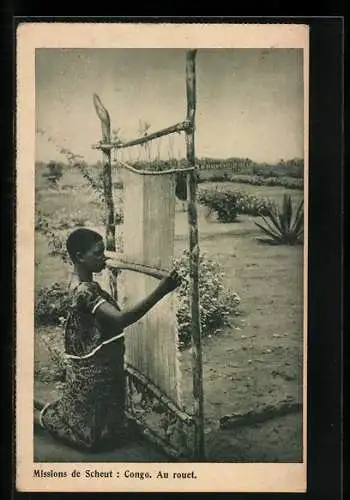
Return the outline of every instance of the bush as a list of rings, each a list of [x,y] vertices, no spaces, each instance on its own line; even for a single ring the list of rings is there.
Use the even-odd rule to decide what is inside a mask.
[[[49,232],[49,220],[47,216],[45,215],[40,211],[39,210],[36,214],[35,221],[35,230],[40,232],[47,233],[48,230]]]
[[[204,337],[219,333],[221,328],[228,324],[230,317],[237,315],[240,302],[239,295],[224,288],[224,274],[220,265],[206,256],[203,252],[199,259],[199,280],[200,302],[201,324],[201,335]],[[185,250],[180,257],[174,260],[174,265],[182,279],[182,283],[177,290],[178,302],[177,316],[179,335],[179,342],[180,348],[187,347],[191,342],[191,325],[190,292],[189,251]]]
[[[48,240],[49,252],[49,256],[56,256],[61,258],[63,262],[67,263],[71,261],[66,247],[66,241],[68,236],[68,232],[50,232],[46,234]]]
[[[238,200],[237,205],[239,213],[242,214],[254,216],[259,216],[267,214],[275,205],[271,200],[253,195],[248,194],[241,192],[236,192]]]
[[[47,170],[43,173],[43,177],[47,179],[50,185],[53,187],[57,186],[58,182],[61,178],[63,175],[63,168],[62,164],[51,161],[47,166]]]
[[[211,182],[226,182],[230,180],[230,176],[228,172],[224,172],[222,173],[216,173],[211,176],[210,179]]]
[[[235,192],[231,191],[204,190],[198,192],[198,202],[204,205],[208,208],[210,212],[215,212],[219,221],[225,223],[233,222],[236,220],[239,213],[238,202],[238,198]]]
[[[272,201],[252,195],[236,190],[230,190],[220,191],[216,189],[205,189],[198,192],[198,201],[209,209],[210,212],[215,212],[219,221],[225,223],[234,222],[239,214],[244,214],[254,216],[267,215],[274,205]]]
[[[229,179],[230,182],[244,183],[247,184],[259,186],[280,186],[289,189],[303,190],[303,180],[289,177],[280,177],[282,176],[274,177],[266,177],[255,175],[256,176],[244,175],[231,175]]]
[[[37,325],[62,325],[66,319],[70,302],[68,295],[68,289],[66,283],[55,282],[50,286],[42,288],[38,294],[35,305],[35,321]]]

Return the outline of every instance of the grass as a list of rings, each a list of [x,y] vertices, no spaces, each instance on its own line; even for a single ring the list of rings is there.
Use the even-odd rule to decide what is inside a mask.
[[[238,225],[233,222],[231,232],[214,238],[204,238],[201,243],[201,248],[222,265],[226,274],[226,284],[239,294],[242,300],[240,323],[238,328],[227,329],[220,337],[208,339],[205,343],[204,356],[207,390],[218,399],[217,386],[226,397],[213,406],[208,394],[207,413],[214,421],[220,415],[251,409],[264,403],[279,402],[283,395],[289,394],[297,400],[301,400],[302,322],[302,248],[291,248],[282,246],[262,247],[256,242],[257,231],[254,227],[252,218],[242,217],[243,221]],[[276,376],[272,372],[279,372]]]
[[[226,285],[242,298],[241,314],[234,326],[225,329],[220,336],[208,338],[203,342],[204,389],[207,438],[213,454],[219,461],[225,454],[225,461],[233,461],[233,455],[247,461],[301,461],[301,417],[287,417],[265,425],[218,434],[218,422],[221,417],[234,413],[258,409],[266,404],[277,404],[288,396],[297,401],[302,401],[302,327],[303,247],[273,246],[261,246],[256,239],[261,234],[254,222],[255,218],[241,215],[238,223],[222,224],[205,218],[206,209],[199,207],[200,248],[222,265],[226,274]],[[72,212],[78,209],[88,213],[93,224],[99,225],[99,208],[87,194],[77,197],[74,191],[65,188],[62,192],[48,192],[44,186],[38,186],[40,209],[50,217],[63,208]],[[63,264],[59,258],[47,256],[47,243],[43,235],[36,234],[36,289],[67,278],[68,267]],[[244,184],[219,183],[219,189],[239,189],[258,196],[263,196],[280,203],[284,193],[290,193],[295,201],[302,193],[277,187],[263,187]],[[191,410],[191,352],[185,351],[180,358],[182,377],[181,385],[184,405]],[[49,356],[40,338],[45,334],[45,328],[38,328],[35,337],[35,352],[36,374],[43,374],[50,362]],[[179,209],[176,214],[175,233],[175,251],[178,256],[187,245],[187,215]],[[217,184],[205,183],[200,188],[210,188]],[[62,338],[63,330],[57,329],[53,333]],[[231,441],[231,452],[227,447]]]

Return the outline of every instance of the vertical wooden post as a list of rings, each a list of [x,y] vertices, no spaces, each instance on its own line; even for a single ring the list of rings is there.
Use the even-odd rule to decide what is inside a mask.
[[[106,249],[110,251],[116,251],[115,234],[115,227],[114,218],[115,220],[112,186],[111,163],[111,149],[102,149],[103,175],[103,184],[105,204],[105,214],[106,236]],[[102,142],[111,143],[111,136],[110,117],[108,112],[102,104],[97,94],[93,94],[93,101],[96,112],[101,122],[102,136]]]
[[[190,294],[192,325],[192,360],[193,382],[194,412],[195,427],[193,459],[197,461],[203,461],[205,457],[204,434],[204,402],[201,335],[199,296],[199,252],[197,211],[196,202],[197,180],[195,171],[191,171],[187,176],[187,190],[189,237],[190,263]],[[189,124],[186,134],[187,159],[189,166],[195,166],[195,123],[196,101],[196,69],[195,65],[196,53],[195,49],[187,52],[186,77],[187,103],[187,120]]]

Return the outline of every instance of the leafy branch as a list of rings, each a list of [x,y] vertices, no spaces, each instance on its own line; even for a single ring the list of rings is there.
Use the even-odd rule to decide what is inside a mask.
[[[71,168],[75,168],[79,170],[83,177],[90,185],[98,196],[103,203],[104,201],[104,196],[102,180],[102,171],[98,175],[97,180],[95,180],[88,170],[88,166],[83,156],[72,152],[72,151],[67,148],[63,147],[56,142],[45,130],[38,128],[37,131],[40,135],[45,136],[48,141],[52,143],[55,147],[59,154],[63,155],[66,159],[68,164]]]

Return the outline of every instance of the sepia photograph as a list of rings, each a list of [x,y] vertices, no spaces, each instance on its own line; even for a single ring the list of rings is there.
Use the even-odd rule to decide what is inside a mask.
[[[22,299],[29,303],[18,314],[32,314],[16,337],[25,338],[29,348],[18,352],[19,437],[27,441],[25,460],[30,465],[23,475],[41,490],[64,491],[89,491],[106,491],[127,484],[127,490],[164,491],[197,490],[211,468],[230,480],[229,490],[217,484],[217,491],[234,491],[235,466],[262,466],[261,485],[279,464],[287,467],[280,477],[296,476],[296,487],[284,485],[287,491],[305,491],[306,382],[307,200],[307,100],[307,29],[300,25],[289,43],[291,27],[278,26],[280,43],[268,42],[267,24],[260,37],[247,33],[255,26],[244,26],[249,43],[224,44],[176,43],[161,46],[144,44],[134,32],[134,44],[112,44],[113,31],[103,45],[93,37],[84,44],[64,44],[64,24],[60,43],[32,43],[31,59],[23,62],[21,77],[31,79],[26,139],[20,125],[18,143],[33,152],[32,165],[19,159],[19,191],[32,182],[32,194],[18,205],[22,212],[18,235],[20,269],[32,266],[27,275],[20,273]],[[252,491],[237,480],[239,491]]]

